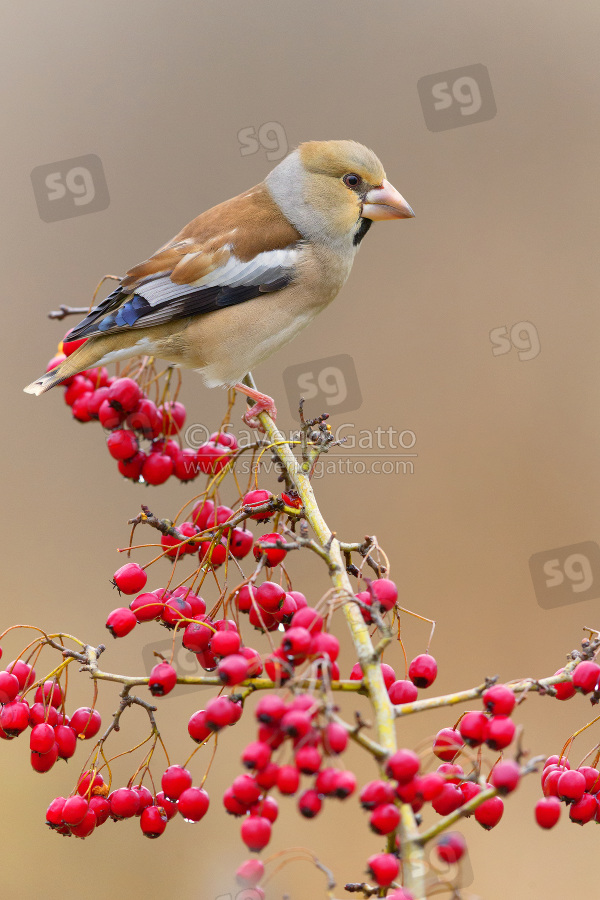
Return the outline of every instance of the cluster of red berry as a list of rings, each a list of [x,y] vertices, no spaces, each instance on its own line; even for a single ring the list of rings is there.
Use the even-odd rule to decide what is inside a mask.
[[[544,765],[541,780],[544,797],[537,802],[535,809],[536,822],[543,828],[548,829],[553,827],[559,820],[561,809],[561,801],[569,807],[569,819],[581,826],[591,821],[600,822],[600,802],[597,795],[600,790],[600,772],[597,767],[600,761],[600,753],[596,754],[593,765],[580,765],[577,769],[571,770],[568,758],[562,754],[548,757]],[[556,685],[559,699],[567,700],[577,692],[589,696],[593,704],[597,703],[600,696],[600,666],[591,660],[584,660],[573,670],[572,681]]]
[[[104,367],[84,371],[63,381],[65,402],[71,409],[73,417],[80,422],[99,421],[103,428],[110,431],[106,441],[109,452],[118,463],[118,468],[123,477],[153,485],[163,484],[171,475],[185,482],[195,479],[200,473],[215,474],[225,466],[238,446],[234,436],[226,433],[216,433],[196,450],[181,446],[180,433],[186,418],[185,406],[176,400],[165,400],[156,404],[135,380],[129,377],[110,376]],[[68,331],[56,356],[48,362],[47,371],[56,366],[77,349],[85,340],[68,341]],[[144,449],[139,445],[145,440],[149,445]]]
[[[36,685],[35,669],[21,659],[10,663],[0,674],[0,739],[12,740],[30,728],[30,759],[33,770],[41,773],[48,772],[59,758],[67,760],[74,755],[78,739],[90,739],[98,733],[101,725],[101,717],[97,711],[88,707],[81,707],[68,716],[65,711],[64,696],[59,683],[50,679],[37,686],[31,706],[25,695]]]
[[[162,790],[154,796],[142,783],[119,787],[110,792],[100,772],[88,771],[79,780],[76,791],[71,797],[56,797],[48,807],[46,814],[47,824],[61,835],[72,835],[83,838],[90,836],[95,829],[110,819],[117,821],[138,817],[143,834],[151,838],[156,838],[164,832],[168,821],[179,812],[186,822],[198,822],[203,818],[209,808],[209,796],[203,789],[193,786],[191,776],[187,770],[177,765],[171,765],[164,771],[161,781]]]

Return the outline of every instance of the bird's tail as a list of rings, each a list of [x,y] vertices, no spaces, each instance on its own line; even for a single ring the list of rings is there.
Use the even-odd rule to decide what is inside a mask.
[[[105,350],[104,342],[107,338],[103,337],[89,339],[58,365],[24,388],[24,392],[38,396],[54,387],[72,376],[77,374],[98,363],[101,359]]]

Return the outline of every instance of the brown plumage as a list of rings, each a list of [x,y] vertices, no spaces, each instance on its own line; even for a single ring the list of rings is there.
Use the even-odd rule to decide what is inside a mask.
[[[357,248],[373,219],[404,218],[414,215],[400,194],[386,181],[383,167],[373,152],[353,141],[310,142],[301,145],[277,166],[261,184],[200,214],[147,260],[129,269],[116,290],[72,330],[71,339],[86,337],[86,342],[63,363],[24,389],[37,395],[84,369],[143,353],[200,371],[208,386],[234,386],[249,393],[239,382],[248,371],[288,341],[336,296],[349,274]],[[273,408],[270,398],[250,392],[262,407]]]

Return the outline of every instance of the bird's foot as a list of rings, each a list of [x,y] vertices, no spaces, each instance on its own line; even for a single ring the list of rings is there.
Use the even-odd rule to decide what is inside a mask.
[[[235,384],[235,390],[239,391],[255,401],[254,405],[245,411],[243,416],[243,420],[249,427],[262,430],[264,429],[258,417],[260,413],[265,412],[275,421],[277,412],[273,398],[256,390],[252,389],[241,383]]]

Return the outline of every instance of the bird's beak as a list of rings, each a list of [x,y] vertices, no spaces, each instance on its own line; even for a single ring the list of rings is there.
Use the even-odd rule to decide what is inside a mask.
[[[415,216],[414,211],[402,196],[388,181],[384,179],[381,186],[374,188],[367,193],[364,200],[361,213],[362,217],[374,220],[383,220],[399,218],[410,218]]]

